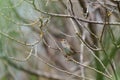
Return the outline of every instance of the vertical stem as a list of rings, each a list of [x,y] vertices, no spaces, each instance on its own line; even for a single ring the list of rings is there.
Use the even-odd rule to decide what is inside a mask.
[[[84,43],[83,42],[81,43],[80,52],[81,50],[80,55],[80,60],[79,60],[82,65],[83,63],[83,59],[84,47]],[[85,71],[83,66],[80,66],[81,72],[81,76],[84,77],[85,77]],[[85,40],[85,36],[84,32],[82,36],[83,40]],[[86,80],[84,78],[81,80]]]

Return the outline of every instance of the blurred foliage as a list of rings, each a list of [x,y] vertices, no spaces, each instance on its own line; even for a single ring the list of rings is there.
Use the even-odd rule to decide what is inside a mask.
[[[11,3],[11,0],[0,0],[0,57],[5,56],[9,57],[12,56],[10,57],[17,55],[18,53],[22,53],[20,52],[19,51],[18,47],[18,43],[17,43],[13,40],[12,40],[2,34],[3,33],[8,34],[6,35],[11,36],[15,38],[16,39],[20,39],[21,37],[20,38],[21,33],[20,30],[20,26],[15,24],[16,23],[11,22],[13,21],[17,21],[15,22],[21,21],[21,20],[16,12],[14,8],[16,7]],[[5,62],[3,61],[5,60],[0,60],[0,73],[1,77],[0,75],[0,80],[12,80],[14,79],[10,79],[9,75],[11,75],[11,74],[5,66],[7,66]],[[17,7],[20,5],[16,6]],[[7,75],[8,73],[8,77]]]
[[[50,16],[42,14],[38,13],[40,12],[35,11],[32,5],[32,0],[0,0],[0,57],[4,56],[9,57],[15,57],[24,59],[24,56],[27,55],[26,52],[30,51],[30,47],[18,43],[14,40],[9,38],[9,36],[13,37],[15,39],[23,42],[27,42],[28,39],[28,42],[34,42],[34,37],[32,35],[36,35],[32,30],[31,28],[33,28],[37,25],[30,26],[32,25],[25,26],[21,24],[29,24],[30,22],[35,20],[39,18],[45,22],[46,17],[48,19]],[[111,63],[116,57],[119,53],[119,47],[115,46],[120,44],[120,38],[119,34],[120,32],[120,28],[117,26],[107,26],[103,39],[103,43],[102,43],[107,55],[101,53],[106,53],[104,52],[98,52],[101,54],[96,56],[98,56],[98,58],[102,60],[102,61],[106,68],[107,67],[111,69],[110,64],[111,66]],[[35,2],[38,8],[47,12],[53,13],[64,14],[64,9],[60,4],[59,2],[57,5],[55,1],[47,0],[35,0]],[[10,65],[5,62],[5,61],[1,59],[0,62],[0,80],[13,80],[11,79],[13,76],[10,70],[14,70],[12,69],[9,70]],[[60,29],[60,30],[64,32],[66,29],[66,24],[65,20],[68,20],[66,19],[55,17],[51,17],[53,18],[49,21],[53,24],[50,25],[53,25],[54,23],[54,28]],[[119,80],[120,76],[120,70],[119,72],[120,66],[120,62],[119,64],[114,67],[116,67],[115,72],[115,73],[111,75],[114,76],[116,72]],[[99,62],[97,61],[99,65],[94,65],[98,70],[105,71]],[[38,80],[38,77],[34,76],[35,75],[30,75],[29,80]],[[29,66],[29,63],[25,62],[27,63],[19,63],[20,65],[25,66]],[[26,29],[25,33],[26,32],[27,33],[27,29],[30,34],[25,35],[22,31],[24,30]],[[32,61],[36,61],[34,60],[32,60],[30,66],[34,65]],[[116,65],[118,61],[118,59],[117,58],[115,61]],[[117,80],[115,75],[115,79],[112,80]],[[28,30],[28,27],[32,27],[30,28]],[[50,32],[48,28],[47,28],[49,32]],[[38,24],[37,27],[39,27]],[[35,68],[37,68],[36,65]],[[101,76],[97,76],[100,77],[102,77]],[[16,69],[15,72],[17,71]],[[32,36],[32,38],[30,37]],[[96,55],[97,53],[96,51]],[[103,75],[102,76],[103,77],[104,77]],[[100,78],[102,79],[104,78]],[[111,28],[108,28],[109,27]],[[38,28],[37,29],[38,31]],[[38,32],[39,34],[39,31]]]

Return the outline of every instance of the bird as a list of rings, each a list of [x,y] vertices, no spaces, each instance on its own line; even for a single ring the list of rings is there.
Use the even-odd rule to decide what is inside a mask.
[[[66,39],[63,39],[60,41],[63,49],[65,53],[66,58],[68,56],[76,55],[74,54],[78,53],[74,50]]]

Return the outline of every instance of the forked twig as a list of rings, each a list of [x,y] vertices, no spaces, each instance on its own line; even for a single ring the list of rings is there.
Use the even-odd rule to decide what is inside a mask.
[[[67,59],[74,62],[75,63],[80,65],[84,67],[92,70],[100,74],[105,76],[107,78],[112,80],[111,76],[109,76],[102,72],[92,67],[84,65],[85,64],[82,64],[75,60],[70,56],[68,57],[67,58]]]
[[[12,57],[7,57],[9,58],[17,61],[24,62],[28,60],[32,55],[33,50],[33,46],[30,51],[28,56],[24,59],[20,60],[16,58]]]

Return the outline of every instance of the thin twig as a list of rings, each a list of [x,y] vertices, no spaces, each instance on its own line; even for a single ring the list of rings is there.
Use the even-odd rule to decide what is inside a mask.
[[[55,50],[60,50],[58,48],[54,48],[48,44],[45,40],[46,39],[42,39],[43,43],[49,48]]]
[[[39,43],[41,41],[37,41],[33,43],[29,44],[26,43],[18,40],[13,37],[9,36],[8,34],[4,33],[1,31],[0,30],[0,34],[6,37],[7,38],[8,38],[20,44],[27,46],[33,46]]]
[[[6,19],[17,25],[26,26],[34,25],[38,23],[39,22],[39,18],[30,23],[26,24],[19,22],[17,22],[11,18],[5,15],[4,13],[0,12],[0,15],[4,17]]]
[[[106,23],[104,23],[102,31],[100,36],[99,41],[102,42],[102,41],[106,27]],[[107,9],[105,9],[106,13],[105,12],[105,17],[104,22],[108,21],[108,19],[107,15],[108,17],[107,13]]]
[[[76,33],[76,34],[81,41],[82,42],[84,43],[86,47],[87,47],[93,51],[101,51],[103,49],[99,48],[96,49],[92,47],[84,41],[79,33]]]

